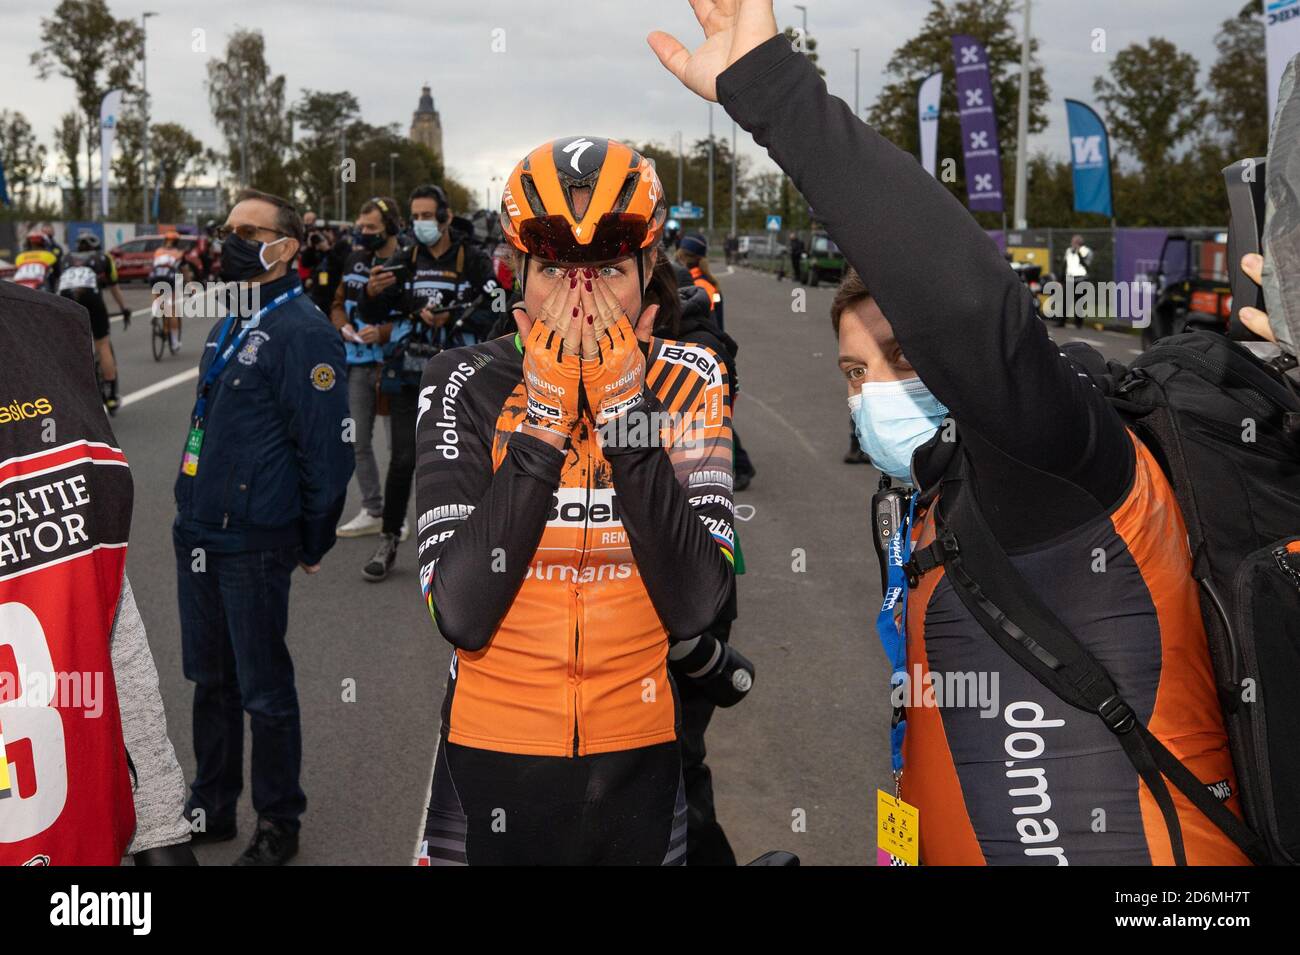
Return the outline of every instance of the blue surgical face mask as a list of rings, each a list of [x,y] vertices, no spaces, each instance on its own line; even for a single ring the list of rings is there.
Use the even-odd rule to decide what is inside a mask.
[[[916,449],[932,439],[949,410],[924,386],[918,377],[897,381],[863,383],[860,394],[848,397],[848,402],[859,443],[877,468],[887,475],[902,481],[910,481],[912,456]]]
[[[434,220],[415,220],[412,224],[414,235],[421,244],[429,246],[436,244],[442,235],[440,225]]]

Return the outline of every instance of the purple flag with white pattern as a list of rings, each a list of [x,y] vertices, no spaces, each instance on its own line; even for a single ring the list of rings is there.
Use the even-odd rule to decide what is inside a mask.
[[[958,105],[963,143],[964,166],[968,192],[968,206],[973,211],[1004,212],[999,143],[987,53],[982,44],[971,36],[958,34],[952,36],[953,52],[956,69]]]

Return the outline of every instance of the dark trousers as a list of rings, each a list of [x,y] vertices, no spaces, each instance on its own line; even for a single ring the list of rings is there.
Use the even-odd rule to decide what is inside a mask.
[[[676,680],[682,720],[681,737],[682,773],[687,803],[687,866],[713,865],[720,866],[737,864],[734,852],[716,817],[711,771],[705,762],[706,750],[704,736],[716,706],[687,679]],[[715,637],[724,641],[729,638],[730,622],[716,624],[712,631]]]
[[[297,561],[294,547],[239,553],[204,552],[198,556],[180,533],[174,533],[184,676],[194,683],[193,736],[197,768],[191,788],[190,809],[204,809],[209,830],[225,828],[235,823],[236,805],[243,788],[243,713],[249,713],[252,737],[252,799],[257,815],[296,831],[307,801],[299,783],[302,750],[300,717],[292,662],[286,642],[290,577]]]
[[[400,392],[388,395],[391,422],[391,440],[390,459],[385,483],[382,531],[386,534],[397,535],[405,518],[411,491],[416,460],[416,424],[419,387],[404,387]]]
[[[733,439],[734,459],[733,470],[736,475],[747,474],[752,477],[757,473],[747,452],[742,445],[739,434],[733,429]]]

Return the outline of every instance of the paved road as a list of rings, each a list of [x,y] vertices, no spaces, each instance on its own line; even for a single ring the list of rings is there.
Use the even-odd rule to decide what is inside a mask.
[[[875,559],[866,535],[868,503],[877,478],[874,469],[840,463],[848,441],[848,419],[828,314],[832,288],[807,289],[805,311],[796,310],[795,285],[738,269],[723,279],[728,330],[741,344],[742,393],[734,421],[759,471],[750,489],[737,496],[739,531],[749,571],[740,580],[740,617],[732,637],[757,666],[756,690],[741,707],[717,713],[708,736],[720,817],[742,862],[774,847],[796,851],[807,864],[870,863],[875,787],[889,787],[885,662],[872,626],[880,597]],[[413,546],[404,544],[393,576],[381,584],[366,583],[359,573],[375,539],[340,540],[317,576],[294,575],[290,633],[304,722],[304,785],[308,798],[300,864],[406,864],[417,844],[435,747],[449,648],[434,631],[420,600]],[[191,685],[182,678],[170,526],[174,513],[172,487],[192,400],[197,356],[206,328],[188,327],[182,354],[154,362],[149,352],[146,290],[132,285],[127,300],[138,316],[127,332],[114,322],[114,338],[126,400],[113,425],[132,466],[136,495],[128,569],[158,664],[171,735],[187,776],[192,776]],[[1070,329],[1062,334],[1091,341],[1118,360],[1131,360],[1139,343],[1129,335]],[[202,862],[219,865],[243,849],[240,841],[198,850]],[[239,814],[241,832],[250,832],[255,819],[246,794]],[[344,702],[345,681],[355,681],[356,702]],[[358,507],[354,484],[346,515]],[[388,455],[380,438],[381,466]]]

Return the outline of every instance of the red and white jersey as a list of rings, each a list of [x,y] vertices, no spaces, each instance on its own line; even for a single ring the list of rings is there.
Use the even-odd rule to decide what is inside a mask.
[[[135,830],[135,814],[111,658],[111,631],[122,585],[132,502],[131,475],[94,390],[90,367],[89,333],[73,310],[27,309],[0,293],[0,529],[0,864],[118,864]],[[28,322],[43,320],[45,333],[36,335]]]

